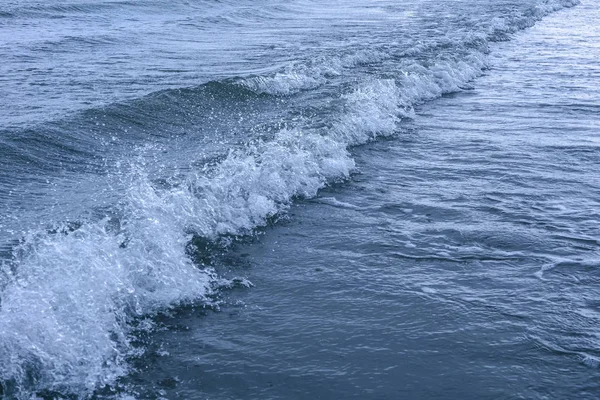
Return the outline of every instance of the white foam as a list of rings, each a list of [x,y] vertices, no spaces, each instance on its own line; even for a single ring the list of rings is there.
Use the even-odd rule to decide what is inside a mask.
[[[329,205],[335,207],[343,208],[348,209],[360,211],[358,210],[364,210],[364,208],[355,205],[350,203],[337,200],[335,197],[320,197],[316,199],[317,202]]]
[[[436,294],[438,291],[435,289],[430,287],[424,286],[422,286],[421,289],[422,292],[429,294]]]
[[[321,86],[327,83],[329,77],[336,77],[344,73],[346,69],[359,65],[381,61],[390,57],[389,55],[379,51],[373,50],[361,50],[356,52],[336,57],[322,57],[305,64],[301,63],[291,63],[285,67],[280,71],[273,74],[261,76],[256,76],[249,78],[241,79],[236,83],[257,93],[275,95],[290,95],[305,90],[313,89]]]
[[[143,179],[129,194],[131,201],[128,215],[123,221],[124,225],[115,233],[111,221],[107,219],[94,223],[86,223],[71,233],[67,227],[57,227],[56,233],[36,232],[29,234],[15,251],[16,272],[7,271],[11,279],[2,293],[2,307],[0,311],[0,377],[10,382],[17,398],[39,388],[75,393],[82,397],[89,395],[99,386],[112,383],[128,369],[123,359],[133,350],[128,340],[131,318],[147,315],[182,302],[202,299],[209,291],[210,272],[203,272],[196,268],[185,254],[185,246],[188,240],[176,220],[166,219],[146,183]]]
[[[300,71],[293,68],[289,68],[285,71],[279,72],[271,76],[258,76],[241,80],[240,84],[245,87],[258,93],[277,95],[289,95],[304,90],[312,89],[320,86],[326,82],[326,78],[323,76],[323,72],[313,69],[304,68]]]

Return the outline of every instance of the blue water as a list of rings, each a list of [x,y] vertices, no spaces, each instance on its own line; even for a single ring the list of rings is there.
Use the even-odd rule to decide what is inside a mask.
[[[393,1],[329,3],[306,1],[285,2],[128,2],[124,1],[10,2],[0,6],[0,183],[0,396],[9,399],[99,399],[518,398],[597,398],[600,360],[598,282],[599,250],[599,147],[600,7],[593,1]]]

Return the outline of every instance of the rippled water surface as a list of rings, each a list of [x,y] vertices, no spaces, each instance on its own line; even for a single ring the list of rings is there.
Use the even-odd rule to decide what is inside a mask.
[[[184,399],[435,398],[598,398],[600,354],[599,232],[600,90],[600,8],[595,1],[386,1],[331,3],[316,1],[214,2],[208,1],[142,2],[6,2],[0,10],[0,144],[0,398]]]

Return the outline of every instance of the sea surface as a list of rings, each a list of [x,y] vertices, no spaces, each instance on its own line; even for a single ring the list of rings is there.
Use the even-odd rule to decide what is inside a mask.
[[[0,8],[0,399],[128,399],[600,399],[600,3],[595,0],[330,0],[143,0],[2,0]]]

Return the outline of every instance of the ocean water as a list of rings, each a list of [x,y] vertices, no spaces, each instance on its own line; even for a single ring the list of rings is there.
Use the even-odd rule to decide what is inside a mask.
[[[0,295],[0,398],[13,399],[513,399],[594,399],[600,397],[600,274],[600,87],[600,5],[593,0],[323,1],[47,1],[21,0],[0,3]]]

